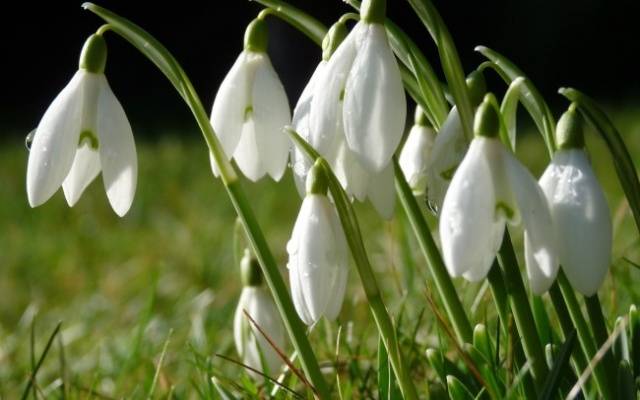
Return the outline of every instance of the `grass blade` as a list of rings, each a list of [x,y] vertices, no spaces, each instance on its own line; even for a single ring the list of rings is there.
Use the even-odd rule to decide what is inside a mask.
[[[51,334],[41,355],[37,362],[33,367],[26,386],[22,394],[21,399],[24,400],[27,398],[30,391],[35,385],[36,376],[46,357],[53,344],[55,338],[61,330],[62,320],[56,326]]]
[[[553,400],[556,396],[562,379],[564,375],[564,371],[568,367],[570,358],[572,353],[576,338],[576,332],[574,329],[568,336],[558,353],[558,355],[554,361],[552,368],[543,385],[539,399],[542,400]]]

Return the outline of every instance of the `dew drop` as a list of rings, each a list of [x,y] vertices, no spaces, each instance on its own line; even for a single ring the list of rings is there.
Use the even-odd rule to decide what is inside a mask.
[[[36,130],[37,129],[34,129],[28,133],[25,138],[25,146],[30,152],[34,138]]]

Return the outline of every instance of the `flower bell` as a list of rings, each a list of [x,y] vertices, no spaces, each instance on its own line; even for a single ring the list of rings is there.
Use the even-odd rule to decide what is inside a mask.
[[[243,50],[221,84],[215,98],[211,114],[211,122],[224,151],[227,156],[232,156],[239,168],[247,178],[256,181],[268,174],[276,181],[280,180],[286,168],[290,144],[289,140],[282,129],[292,122],[288,100],[281,82],[266,53],[268,40],[266,22],[259,16],[250,23],[246,30]],[[212,161],[213,173],[218,176],[217,168]]]
[[[30,205],[36,207],[47,201],[62,185],[65,197],[69,206],[75,205],[86,188],[101,171],[108,199],[116,215],[123,216],[128,212],[134,198],[137,180],[137,156],[131,127],[121,105],[114,95],[104,74],[107,52],[106,42],[101,34],[93,34],[85,42],[80,58],[79,69],[68,84],[58,95],[45,113],[36,129],[30,151],[27,170],[27,192]]]
[[[469,144],[464,132],[458,109],[454,106],[450,111],[445,121],[441,127],[435,139],[431,153],[431,159],[427,169],[427,198],[433,209],[438,210],[441,206],[450,183],[456,169],[466,154]],[[486,92],[486,83],[483,74],[478,71],[473,71],[468,75],[466,82],[474,109],[481,103]]]
[[[430,161],[433,146],[436,135],[434,130],[429,126],[423,111],[418,105],[415,114],[415,121],[413,126],[410,131],[399,158],[399,164],[411,189],[417,195],[421,195],[425,193],[427,182],[427,167]]]
[[[307,178],[307,194],[303,202],[294,227],[291,238],[287,244],[289,277],[294,305],[302,321],[311,326],[323,316],[330,320],[336,319],[342,305],[346,289],[348,269],[348,256],[346,239],[335,208],[327,196],[327,179],[322,165],[316,163],[311,169]]]
[[[582,119],[572,106],[560,119],[557,127],[558,149],[539,181],[541,187],[549,203],[556,233],[559,260],[568,279],[574,288],[586,296],[594,295],[604,280],[610,263],[612,250],[612,226],[609,209],[602,189],[591,167],[584,149]]]
[[[370,172],[362,167],[356,155],[348,146],[345,138],[342,115],[343,109],[340,93],[344,91],[347,70],[342,63],[346,58],[340,55],[353,49],[347,44],[343,46],[347,32],[343,20],[339,20],[330,29],[323,42],[323,60],[320,62],[300,97],[295,109],[292,123],[295,131],[302,137],[326,159],[346,192],[360,201],[368,198],[374,207],[383,218],[390,219],[393,215],[395,203],[393,168],[390,162],[382,171]],[[292,151],[292,162],[295,182],[299,192],[304,195],[304,183],[311,165],[311,160],[296,147]]]
[[[250,367],[263,372],[268,375],[273,376],[281,369],[283,362],[277,352],[265,337],[247,317],[245,311],[264,333],[280,350],[284,350],[285,340],[285,334],[282,322],[274,301],[263,284],[260,268],[255,258],[252,257],[247,249],[241,263],[241,269],[243,288],[234,318],[234,338],[236,349],[244,364]],[[255,378],[262,378],[256,374],[249,372]]]
[[[507,150],[497,137],[500,127],[500,120],[497,110],[491,103],[492,95],[488,94],[476,113],[474,125],[475,136],[467,153],[453,176],[441,209],[439,229],[445,265],[452,276],[462,276],[471,281],[479,281],[487,275],[502,241],[506,222],[515,225],[522,223],[524,232],[526,267],[532,291],[537,294],[545,292],[553,282],[558,270],[554,231],[550,213],[544,193],[528,170]]]
[[[389,164],[402,138],[406,116],[406,100],[399,67],[389,44],[385,28],[386,0],[364,0],[361,7],[361,20],[351,33],[356,54],[350,67],[344,91],[344,106],[343,115],[345,136],[348,145],[364,168],[371,173],[380,172]]]

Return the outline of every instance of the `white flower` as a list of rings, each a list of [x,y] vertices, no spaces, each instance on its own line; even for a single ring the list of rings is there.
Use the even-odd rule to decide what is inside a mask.
[[[339,312],[343,301],[346,288],[348,268],[348,256],[346,240],[334,206],[324,194],[317,194],[309,193],[304,199],[290,239],[287,245],[287,251],[289,255],[288,268],[293,301],[299,316],[308,325],[313,324],[323,316],[331,320],[335,319]]]
[[[404,129],[406,116],[406,100],[399,68],[389,44],[384,24],[360,22],[348,36],[354,37],[354,44],[357,54],[351,65],[344,92],[344,130],[349,148],[353,151],[364,168],[370,172],[380,172],[388,165],[401,140]]]
[[[431,161],[432,150],[436,136],[433,129],[424,125],[415,124],[411,129],[401,152],[399,159],[399,164],[409,185],[415,194],[420,195],[425,193],[427,182],[427,167]]]
[[[215,97],[211,115],[211,122],[226,155],[231,156],[246,177],[255,182],[268,173],[276,181],[282,177],[287,164],[290,142],[282,129],[291,122],[289,103],[283,87],[266,53],[253,51],[244,49],[224,79]],[[218,170],[212,162],[213,173],[217,176]]]
[[[605,278],[610,263],[612,244],[612,227],[609,209],[604,195],[583,149],[575,149],[558,150],[539,181],[549,203],[557,238],[559,260],[572,286],[587,297],[595,294]]]
[[[29,203],[33,207],[43,204],[62,186],[69,207],[75,205],[83,192],[101,171],[107,196],[113,209],[119,216],[123,216],[128,212],[134,197],[137,180],[137,161],[135,145],[131,128],[123,109],[113,93],[104,74],[100,72],[91,72],[81,68],[56,98],[46,111],[35,132],[27,166],[27,191]]]
[[[453,106],[435,139],[431,152],[431,159],[427,167],[427,197],[429,202],[436,210],[442,207],[443,200],[455,171],[467,152],[468,144],[463,132],[462,123],[457,108]]]
[[[534,178],[506,149],[496,138],[476,137],[472,141],[468,151],[455,173],[445,196],[441,212],[439,228],[445,264],[452,276],[462,276],[471,281],[478,281],[487,275],[502,241],[506,222],[516,225],[522,222],[525,234],[525,261],[532,291],[538,295],[549,289],[558,271],[554,232],[551,217],[544,194]]]
[[[245,315],[245,311],[274,343],[280,350],[284,350],[285,338],[285,332],[276,306],[265,286],[245,286],[242,291],[240,299],[234,316],[234,340],[238,354],[242,357],[243,363],[259,371],[268,372],[269,376],[276,376],[282,365],[282,359],[263,335]],[[258,378],[257,374],[250,373],[254,378]]]

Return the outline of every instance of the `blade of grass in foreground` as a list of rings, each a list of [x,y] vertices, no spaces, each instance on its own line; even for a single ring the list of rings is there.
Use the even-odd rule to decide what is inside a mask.
[[[306,334],[305,328],[294,308],[291,298],[261,229],[255,217],[244,192],[240,186],[233,168],[224,153],[202,104],[189,79],[178,63],[168,50],[148,33],[132,22],[106,9],[90,3],[84,3],[82,6],[107,21],[110,29],[125,39],[156,65],[172,83],[192,112],[199,126],[211,153],[220,171],[221,177],[233,206],[242,222],[276,304],[292,342],[299,354],[302,366],[317,395],[321,398],[329,398],[329,390]]]

